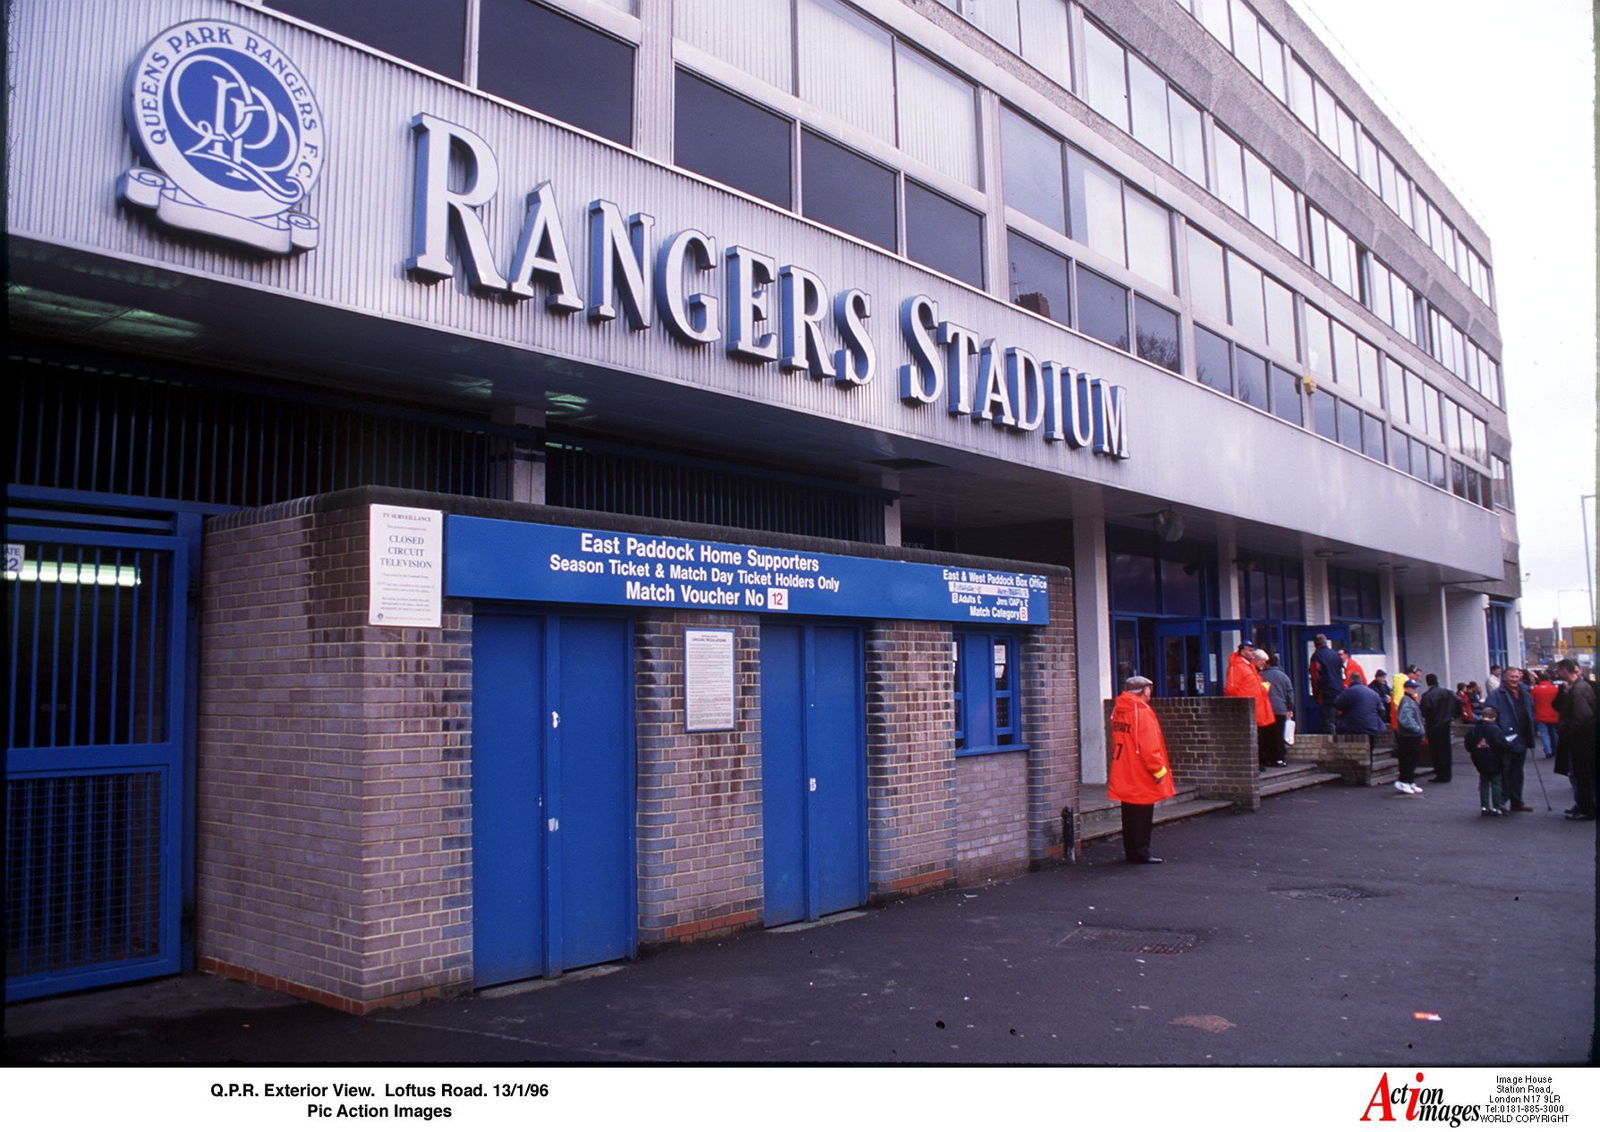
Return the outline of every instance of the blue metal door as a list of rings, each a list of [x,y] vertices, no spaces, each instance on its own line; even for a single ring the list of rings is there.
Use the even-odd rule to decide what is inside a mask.
[[[769,621],[763,625],[761,658],[765,896],[764,921],[769,926],[817,917],[863,904],[867,896],[863,656],[860,630],[847,626]]]
[[[633,955],[635,946],[634,809],[630,631],[626,621],[602,617],[522,614],[479,610],[474,623],[473,765],[474,979],[482,987]]]
[[[6,613],[9,656],[6,786],[6,997],[8,1001],[177,972],[183,960],[182,915],[190,882],[186,865],[188,711],[188,584],[199,519],[170,515],[123,519],[95,516],[94,524],[121,525],[121,530],[72,530],[18,521],[6,527]],[[12,519],[47,520],[46,509],[19,504],[14,493]]]

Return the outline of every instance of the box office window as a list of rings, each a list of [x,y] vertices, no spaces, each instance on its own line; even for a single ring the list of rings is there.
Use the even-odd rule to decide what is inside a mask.
[[[996,634],[959,631],[953,634],[952,649],[954,668],[955,745],[958,753],[969,754],[1017,745],[1019,740],[1016,666],[1019,653],[1018,638],[1013,634]]]
[[[624,145],[631,143],[634,90],[634,48],[596,29],[527,0],[480,0],[479,87]]]
[[[677,72],[673,160],[678,165],[786,208],[791,204],[791,121],[684,71]]]

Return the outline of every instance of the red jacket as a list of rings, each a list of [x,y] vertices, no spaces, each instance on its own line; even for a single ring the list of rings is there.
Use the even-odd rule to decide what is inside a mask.
[[[1559,722],[1559,715],[1553,704],[1555,698],[1559,690],[1555,684],[1547,680],[1541,680],[1529,689],[1534,705],[1534,718],[1536,723],[1555,724]]]
[[[1357,661],[1352,656],[1345,664],[1346,687],[1359,683],[1367,683],[1364,672]]]
[[[1111,717],[1112,752],[1108,778],[1108,795],[1112,800],[1140,804],[1151,804],[1174,795],[1175,790],[1163,735],[1154,710],[1140,695],[1125,691],[1116,698]]]
[[[1256,726],[1271,726],[1276,718],[1272,709],[1268,686],[1261,680],[1259,671],[1252,662],[1236,651],[1230,656],[1224,682],[1224,695],[1236,697],[1253,697],[1256,701]]]

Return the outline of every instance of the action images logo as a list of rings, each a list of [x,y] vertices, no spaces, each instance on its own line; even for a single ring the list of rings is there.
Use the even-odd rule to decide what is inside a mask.
[[[1425,1076],[1421,1071],[1415,1074],[1417,1086],[1406,1084],[1392,1088],[1386,1071],[1381,1077],[1360,1119],[1364,1122],[1373,1120],[1374,1109],[1379,1110],[1378,1122],[1409,1121],[1444,1122],[1454,1129],[1464,1122],[1476,1122],[1482,1119],[1482,1105],[1450,1105],[1445,1102],[1444,1091],[1439,1088],[1420,1088]]]
[[[324,144],[322,114],[314,93],[297,66],[275,44],[241,26],[219,20],[195,20],[170,27],[151,42],[130,69],[124,108],[128,131],[147,167],[137,165],[119,178],[119,195],[130,205],[152,211],[159,222],[175,228],[200,232],[280,256],[316,246],[318,222],[299,210],[322,171]]]

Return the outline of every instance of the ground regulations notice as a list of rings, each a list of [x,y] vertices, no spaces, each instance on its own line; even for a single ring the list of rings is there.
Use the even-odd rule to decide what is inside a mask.
[[[1028,625],[1048,624],[1047,579],[1042,575],[770,548],[760,546],[456,516],[447,519],[446,593],[456,597],[649,607],[670,607],[768,613]]]

